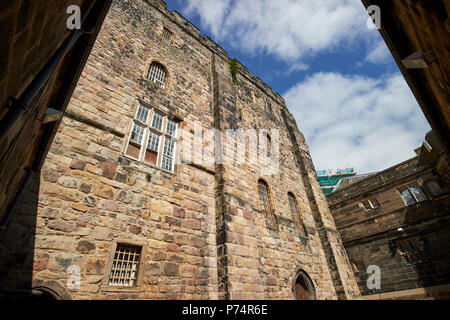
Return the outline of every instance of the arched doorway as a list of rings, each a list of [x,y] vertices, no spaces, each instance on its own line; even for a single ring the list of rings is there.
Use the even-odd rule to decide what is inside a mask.
[[[303,270],[299,270],[296,274],[296,275],[294,279],[293,288],[294,298],[297,300],[314,300],[315,298],[315,290],[311,279],[310,278]]]

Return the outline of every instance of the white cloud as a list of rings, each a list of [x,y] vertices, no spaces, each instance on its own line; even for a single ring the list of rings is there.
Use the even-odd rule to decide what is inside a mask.
[[[388,48],[385,43],[382,39],[379,40],[373,43],[368,51],[365,61],[368,62],[375,64],[381,64],[391,62],[393,59],[391,54]]]
[[[187,5],[183,12],[188,15],[199,15],[202,27],[212,33],[212,37],[218,41],[226,41],[230,45],[250,53],[255,54],[261,51],[268,53],[287,61],[298,61],[322,51],[331,50],[344,45],[349,46],[359,37],[374,34],[379,31],[368,29],[366,24],[368,16],[360,0],[249,0],[188,0]]]
[[[315,165],[317,169],[335,169],[348,166],[355,167],[358,173],[378,171],[382,170],[414,156],[414,149],[420,145],[424,138],[426,132],[430,129],[423,115],[421,110],[401,75],[397,73],[389,75],[382,79],[376,79],[354,75],[348,76],[337,73],[316,73],[287,91],[284,95],[288,106],[295,117],[300,130],[305,134]]]

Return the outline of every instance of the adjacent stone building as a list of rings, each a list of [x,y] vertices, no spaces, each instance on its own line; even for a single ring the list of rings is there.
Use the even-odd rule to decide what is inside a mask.
[[[343,243],[355,272],[362,295],[367,299],[435,299],[450,298],[450,210],[449,185],[450,181],[448,159],[441,144],[434,134],[430,132],[421,148],[416,150],[418,156],[378,173],[343,179],[337,189],[327,197],[337,227],[341,234]],[[379,267],[380,282],[378,287],[374,277]]]
[[[118,0],[113,3],[51,147],[40,175],[36,174],[6,230],[0,237],[1,288],[41,290],[46,297],[75,299],[359,299],[360,292],[326,200],[321,191],[305,140],[281,97],[239,63],[230,59],[225,51],[176,12],[168,12],[163,1]]]

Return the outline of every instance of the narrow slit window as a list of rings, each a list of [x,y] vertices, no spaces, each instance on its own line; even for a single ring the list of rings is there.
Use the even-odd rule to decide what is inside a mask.
[[[136,285],[137,277],[139,269],[140,257],[141,251],[141,247],[131,246],[126,245],[118,244],[115,252],[113,261],[111,267],[108,283],[109,286],[126,287],[132,287]]]
[[[294,195],[290,192],[288,192],[288,199],[291,215],[298,229],[302,234],[306,234],[302,219],[301,220],[300,214],[298,210],[298,206],[297,201]]]
[[[258,188],[259,196],[262,208],[272,227],[276,227],[276,220],[275,218],[273,209],[271,204],[269,187],[265,181],[259,178],[258,183]]]

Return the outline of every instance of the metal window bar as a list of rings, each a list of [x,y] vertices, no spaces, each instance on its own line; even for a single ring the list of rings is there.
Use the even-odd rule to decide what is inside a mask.
[[[133,287],[136,283],[139,266],[141,247],[130,246],[118,244],[116,250],[113,261],[111,269],[110,276],[108,283],[111,286]]]
[[[164,88],[165,82],[166,72],[164,68],[161,64],[154,62],[152,62],[150,66],[149,72],[148,79],[152,81],[159,86],[163,88]]]
[[[163,29],[163,34],[162,32],[163,37],[170,40],[173,34],[173,32],[172,32],[168,29],[165,27]]]

